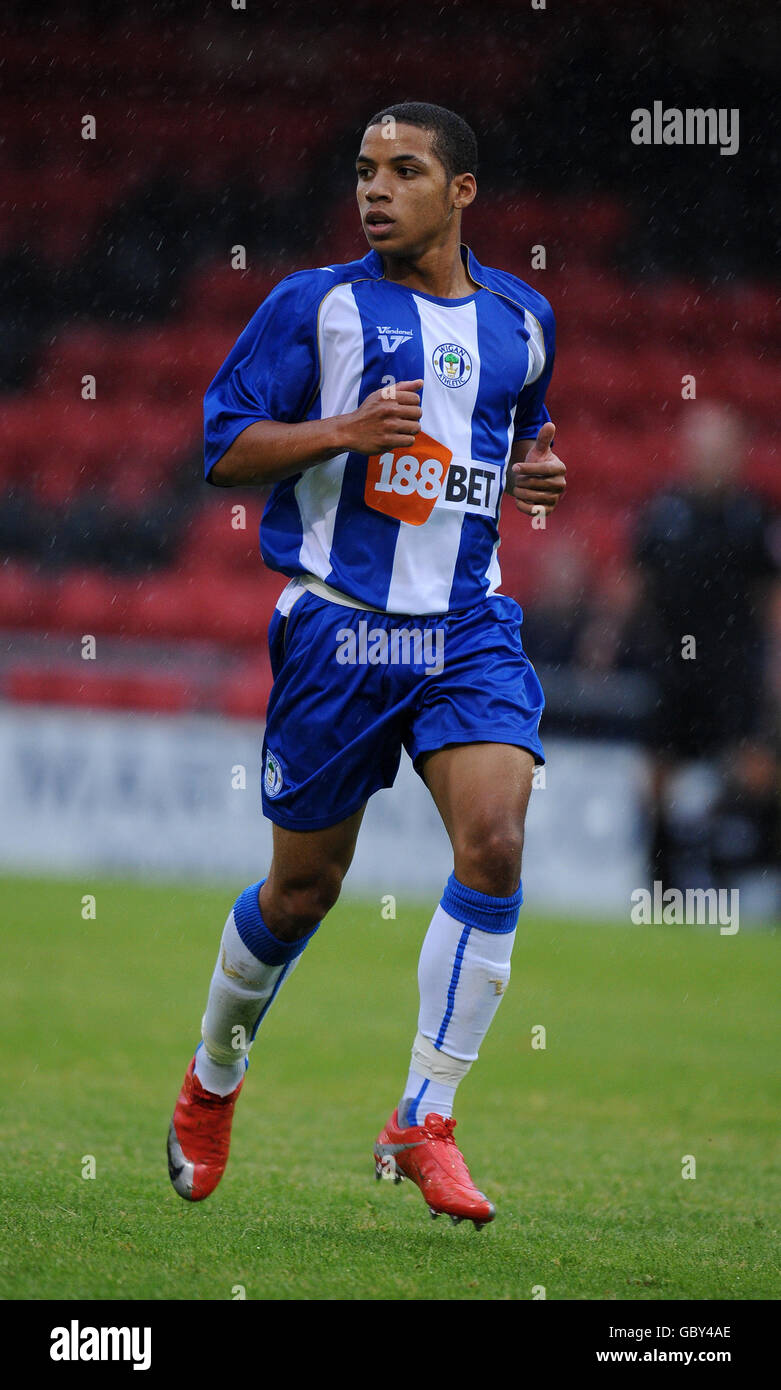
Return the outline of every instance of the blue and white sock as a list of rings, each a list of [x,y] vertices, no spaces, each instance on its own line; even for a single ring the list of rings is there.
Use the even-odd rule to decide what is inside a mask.
[[[258,897],[264,879],[240,893],[225,923],[202,1024],[203,1043],[196,1051],[195,1073],[204,1089],[220,1095],[227,1095],[238,1085],[248,1064],[248,1053],[260,1025],[284,981],[296,967],[302,953],[318,927],[296,942],[286,943],[275,937],[264,924]]]
[[[422,945],[418,973],[420,1004],[417,1035],[412,1050],[412,1063],[398,1114],[401,1127],[421,1124],[429,1111],[450,1117],[457,1085],[470,1068],[499,1006],[510,976],[510,962],[519,910],[523,900],[522,885],[510,897],[492,897],[462,885],[452,873]]]

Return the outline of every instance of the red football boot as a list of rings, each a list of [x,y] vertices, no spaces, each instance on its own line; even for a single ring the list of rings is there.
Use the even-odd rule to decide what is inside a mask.
[[[244,1083],[243,1077],[233,1092],[224,1097],[205,1091],[194,1073],[195,1057],[188,1068],[175,1108],[169,1130],[167,1149],[169,1175],[176,1192],[187,1201],[200,1201],[212,1193],[224,1173],[229,1154],[231,1129],[235,1103]]]
[[[441,1214],[449,1214],[454,1224],[471,1218],[477,1231],[495,1218],[495,1207],[474,1185],[463,1157],[456,1145],[453,1135],[456,1121],[433,1113],[426,1115],[424,1125],[401,1129],[396,1109],[374,1145],[375,1173],[377,1179],[392,1176],[398,1184],[405,1176],[418,1186],[428,1204],[432,1219]]]

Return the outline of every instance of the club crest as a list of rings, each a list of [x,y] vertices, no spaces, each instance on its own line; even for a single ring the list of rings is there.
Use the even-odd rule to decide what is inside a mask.
[[[465,385],[470,379],[472,372],[472,362],[469,353],[459,345],[451,343],[445,343],[438,346],[433,353],[432,362],[437,376],[444,385],[450,388],[456,388]]]
[[[264,777],[264,785],[267,796],[274,799],[283,789],[283,778],[281,768],[277,760],[271,752],[267,750]]]

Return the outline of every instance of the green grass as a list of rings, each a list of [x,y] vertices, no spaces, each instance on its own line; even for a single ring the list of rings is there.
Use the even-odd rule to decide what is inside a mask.
[[[0,1295],[13,1299],[230,1299],[239,1284],[249,1299],[531,1299],[533,1286],[544,1284],[548,1299],[778,1299],[777,1240],[778,1183],[774,1167],[777,937],[766,931],[721,938],[717,928],[637,927],[538,919],[524,907],[509,989],[477,1063],[459,1091],[457,1134],[476,1180],[497,1202],[498,1220],[483,1232],[431,1219],[416,1188],[374,1182],[370,1147],[405,1078],[417,1007],[416,958],[429,911],[400,905],[396,922],[381,921],[379,901],[338,905],[263,1024],[237,1113],[231,1162],[219,1190],[204,1204],[184,1204],[168,1186],[164,1148],[169,1115],[195,1041],[230,892],[140,885],[4,879],[0,986],[0,1054],[3,1078]],[[81,920],[82,893],[96,893],[97,920]],[[531,1027],[547,1027],[547,1049],[531,1049]],[[696,1180],[682,1180],[682,1158],[696,1157]],[[85,1154],[96,1160],[96,1179],[81,1177]]]

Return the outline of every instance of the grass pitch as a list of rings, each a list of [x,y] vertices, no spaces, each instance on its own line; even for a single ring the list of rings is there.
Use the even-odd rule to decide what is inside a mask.
[[[510,987],[476,1064],[459,1091],[457,1136],[476,1180],[498,1204],[498,1219],[483,1232],[430,1219],[422,1196],[409,1184],[374,1183],[371,1149],[374,1137],[401,1093],[417,1011],[416,960],[431,909],[400,904],[396,921],[382,921],[379,902],[342,902],[332,913],[262,1025],[236,1116],[231,1163],[217,1192],[203,1204],[186,1204],[169,1188],[164,1145],[170,1113],[195,1042],[230,892],[107,882],[4,879],[0,1027],[3,1084],[0,1295],[7,1299],[226,1299],[250,1299],[529,1300],[542,1284],[548,1299],[778,1299],[777,1174],[774,1169],[777,935],[745,931],[723,938],[717,928],[647,927],[542,919],[523,907]],[[80,906],[84,892],[96,894],[96,919],[83,921]],[[534,1026],[546,1029],[546,1048],[531,1047]],[[682,1178],[685,1156],[695,1158],[696,1178]]]

